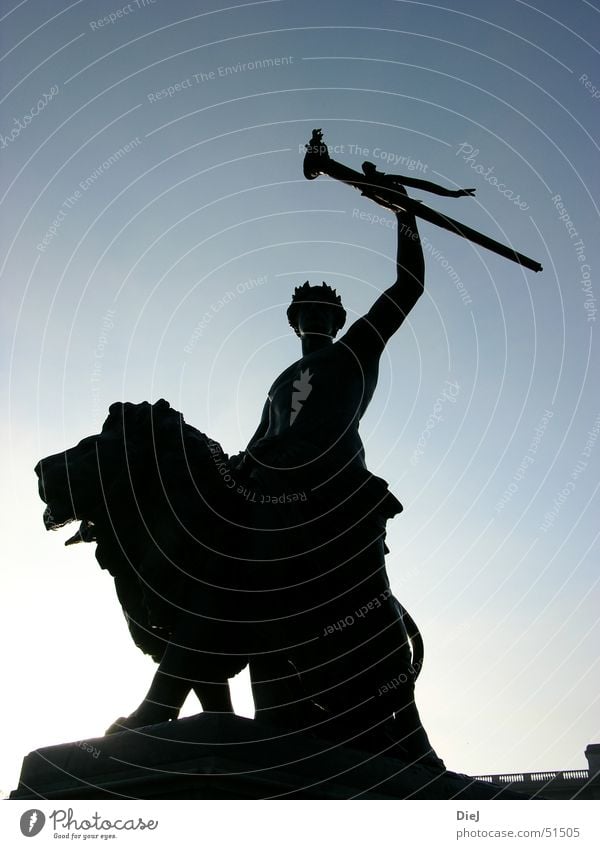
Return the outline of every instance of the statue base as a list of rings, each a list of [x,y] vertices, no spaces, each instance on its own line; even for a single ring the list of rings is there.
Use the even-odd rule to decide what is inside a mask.
[[[39,749],[28,754],[24,759],[18,788],[11,793],[10,799],[262,799],[285,798],[310,799],[460,799],[527,798],[499,786],[448,771],[440,772],[418,764],[408,764],[396,758],[326,741],[308,732],[289,731],[242,717],[204,713],[196,716],[102,737]]]

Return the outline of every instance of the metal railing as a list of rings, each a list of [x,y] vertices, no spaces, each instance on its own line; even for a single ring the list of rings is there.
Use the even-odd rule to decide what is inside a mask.
[[[527,783],[546,783],[549,781],[563,781],[567,782],[587,780],[590,776],[588,770],[567,770],[565,771],[551,771],[532,773],[525,773],[472,776],[477,780],[498,784]]]

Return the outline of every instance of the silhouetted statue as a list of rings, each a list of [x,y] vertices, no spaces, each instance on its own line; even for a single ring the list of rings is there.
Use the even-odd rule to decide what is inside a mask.
[[[384,562],[386,521],[403,509],[382,479],[368,472],[358,427],[376,388],[380,355],[424,291],[424,260],[414,214],[398,213],[397,281],[334,343],[346,317],[340,298],[328,285],[297,287],[287,317],[302,343],[302,357],[283,371],[270,388],[259,427],[244,452],[229,459],[216,442],[190,426],[166,402],[112,405],[101,433],[83,440],[77,447],[43,460],[36,466],[48,529],[78,518],[82,524],[72,541],[96,541],[98,563],[111,573],[134,641],[160,664],[149,691],[136,712],[114,723],[109,732],[175,718],[191,688],[207,711],[232,711],[227,681],[249,662],[257,717],[290,728],[306,728],[336,740],[349,740],[441,766],[422,727],[414,701],[414,684],[422,663],[422,643],[415,624],[392,595]]]

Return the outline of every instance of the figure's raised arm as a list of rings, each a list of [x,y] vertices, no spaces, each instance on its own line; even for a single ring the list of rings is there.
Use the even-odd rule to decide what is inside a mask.
[[[363,318],[356,322],[347,334],[360,334],[363,338],[382,350],[388,340],[398,329],[424,291],[424,257],[415,216],[407,212],[396,213],[398,238],[397,255],[397,275],[395,283],[383,292]]]

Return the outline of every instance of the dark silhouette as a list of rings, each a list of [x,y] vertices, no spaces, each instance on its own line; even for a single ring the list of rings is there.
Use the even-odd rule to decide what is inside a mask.
[[[358,740],[360,745],[443,767],[429,744],[414,703],[414,684],[422,664],[422,643],[416,625],[393,596],[385,570],[385,526],[402,508],[383,480],[368,471],[358,428],[376,387],[379,359],[389,338],[398,330],[424,290],[424,261],[414,213],[398,212],[397,279],[337,342],[332,341],[346,320],[340,297],[326,285],[297,287],[287,317],[302,343],[302,357],[282,372],[270,388],[259,426],[244,452],[229,459],[216,442],[190,426],[166,402],[112,405],[101,433],[83,440],[77,447],[45,459],[36,466],[48,529],[78,518],[82,526],[70,541],[97,541],[97,561],[113,575],[132,638],[160,664],[149,691],[136,712],[113,723],[108,733],[176,718],[190,688],[196,692],[205,711],[232,712],[227,681],[249,662],[257,717],[287,728],[304,728],[339,741]]]
[[[307,179],[314,179],[323,173],[359,189],[362,194],[394,211],[406,210],[436,226],[443,228],[536,272],[543,271],[540,263],[495,240],[490,237],[428,207],[417,200],[410,198],[405,191],[406,186],[415,188],[448,197],[474,196],[475,189],[450,190],[431,182],[406,176],[389,174],[378,171],[373,163],[363,162],[361,174],[329,157],[328,149],[322,138],[322,130],[315,129],[309,142],[305,147],[307,151],[304,161],[304,174]]]
[[[414,703],[414,682],[423,658],[411,656],[403,612],[392,594],[385,570],[384,541],[386,520],[403,509],[382,479],[368,473],[358,427],[377,384],[379,358],[385,346],[423,292],[424,262],[415,217],[409,214],[398,215],[398,274],[396,282],[379,297],[367,314],[354,323],[336,344],[333,339],[346,320],[339,296],[325,284],[297,288],[287,317],[302,342],[302,357],[282,373],[271,386],[258,430],[252,438],[242,461],[257,491],[276,492],[284,479],[294,491],[311,493],[306,503],[287,505],[271,521],[271,534],[259,546],[270,549],[273,562],[281,565],[286,557],[294,564],[284,572],[289,587],[279,586],[276,603],[283,607],[278,674],[273,674],[277,658],[270,652],[254,659],[254,690],[257,715],[295,725],[299,708],[284,688],[286,662],[298,673],[311,703],[300,711],[307,724],[324,723],[329,734],[361,732],[364,744],[366,731],[373,741],[401,739],[406,753],[417,758],[431,752]],[[257,679],[264,678],[270,681],[265,699]],[[416,628],[409,618],[412,635],[417,638]],[[275,573],[270,585],[278,585]]]

